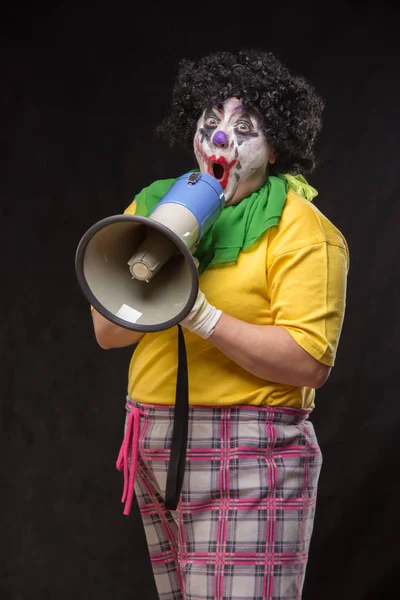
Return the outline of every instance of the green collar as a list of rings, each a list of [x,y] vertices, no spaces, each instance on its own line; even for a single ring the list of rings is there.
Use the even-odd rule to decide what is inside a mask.
[[[289,186],[297,193],[310,201],[317,195],[317,191],[309,185],[302,175],[295,176],[278,174],[269,176],[265,184],[258,190],[236,205],[225,207],[214,224],[202,237],[194,255],[199,261],[199,273],[212,266],[229,263],[236,261],[240,252],[249,248],[271,227],[278,225],[285,203]],[[157,180],[139,193],[136,197],[136,214],[140,216],[148,216],[153,209],[177,179]]]

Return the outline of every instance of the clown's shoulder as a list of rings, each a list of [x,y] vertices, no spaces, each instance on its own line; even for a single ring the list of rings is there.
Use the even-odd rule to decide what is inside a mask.
[[[347,241],[342,233],[323,213],[315,204],[297,194],[293,189],[289,188],[286,200],[278,226],[270,229],[268,244],[270,257],[273,255],[279,255],[285,252],[289,252],[309,246],[325,243],[342,249],[349,258],[349,253]]]

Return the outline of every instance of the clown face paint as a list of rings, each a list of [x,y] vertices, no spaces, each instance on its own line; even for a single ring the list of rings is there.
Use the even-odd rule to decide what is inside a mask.
[[[267,142],[259,121],[254,113],[244,108],[239,99],[231,98],[222,104],[212,105],[204,111],[198,122],[194,140],[194,151],[201,172],[205,172],[217,178],[224,191],[226,205],[235,204],[260,187],[265,182],[270,154]]]

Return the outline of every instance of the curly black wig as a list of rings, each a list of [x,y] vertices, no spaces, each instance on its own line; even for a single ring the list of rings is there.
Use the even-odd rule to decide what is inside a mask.
[[[210,102],[222,103],[231,96],[240,99],[246,107],[256,109],[263,119],[263,130],[269,143],[275,150],[276,162],[271,169],[276,172],[296,173],[310,173],[316,166],[314,148],[322,123],[323,102],[312,86],[301,77],[294,75],[271,53],[250,49],[234,53],[219,51],[202,58],[197,62],[184,59],[179,64],[179,68],[172,95],[171,111],[157,128],[157,133],[172,146],[181,146],[193,150],[193,138],[199,117]]]

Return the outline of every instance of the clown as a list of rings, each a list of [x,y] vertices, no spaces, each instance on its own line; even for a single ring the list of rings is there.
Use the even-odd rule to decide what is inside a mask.
[[[345,312],[348,248],[342,233],[310,202],[317,193],[302,176],[315,168],[315,145],[322,122],[323,102],[305,79],[293,74],[270,53],[248,50],[236,53],[218,52],[195,61],[183,60],[179,66],[170,111],[156,131],[173,146],[180,145],[194,155],[198,169],[218,179],[225,193],[225,206],[211,230],[201,240],[195,255],[199,265],[200,288],[196,304],[181,324],[186,344],[189,376],[189,412],[186,462],[169,471],[173,437],[179,429],[174,421],[177,329],[145,334],[119,328],[93,310],[93,324],[98,343],[104,350],[138,344],[132,356],[128,378],[127,429],[117,467],[128,472],[128,448],[132,453],[131,473],[123,497],[128,515],[134,487],[143,521],[160,600],[251,600],[255,599],[297,600],[301,598],[313,525],[322,456],[310,415],[315,406],[316,390],[324,385],[334,364]],[[175,178],[155,181],[140,191],[125,212],[146,216],[172,186]],[[181,479],[175,506],[166,503],[166,491],[172,475]]]

